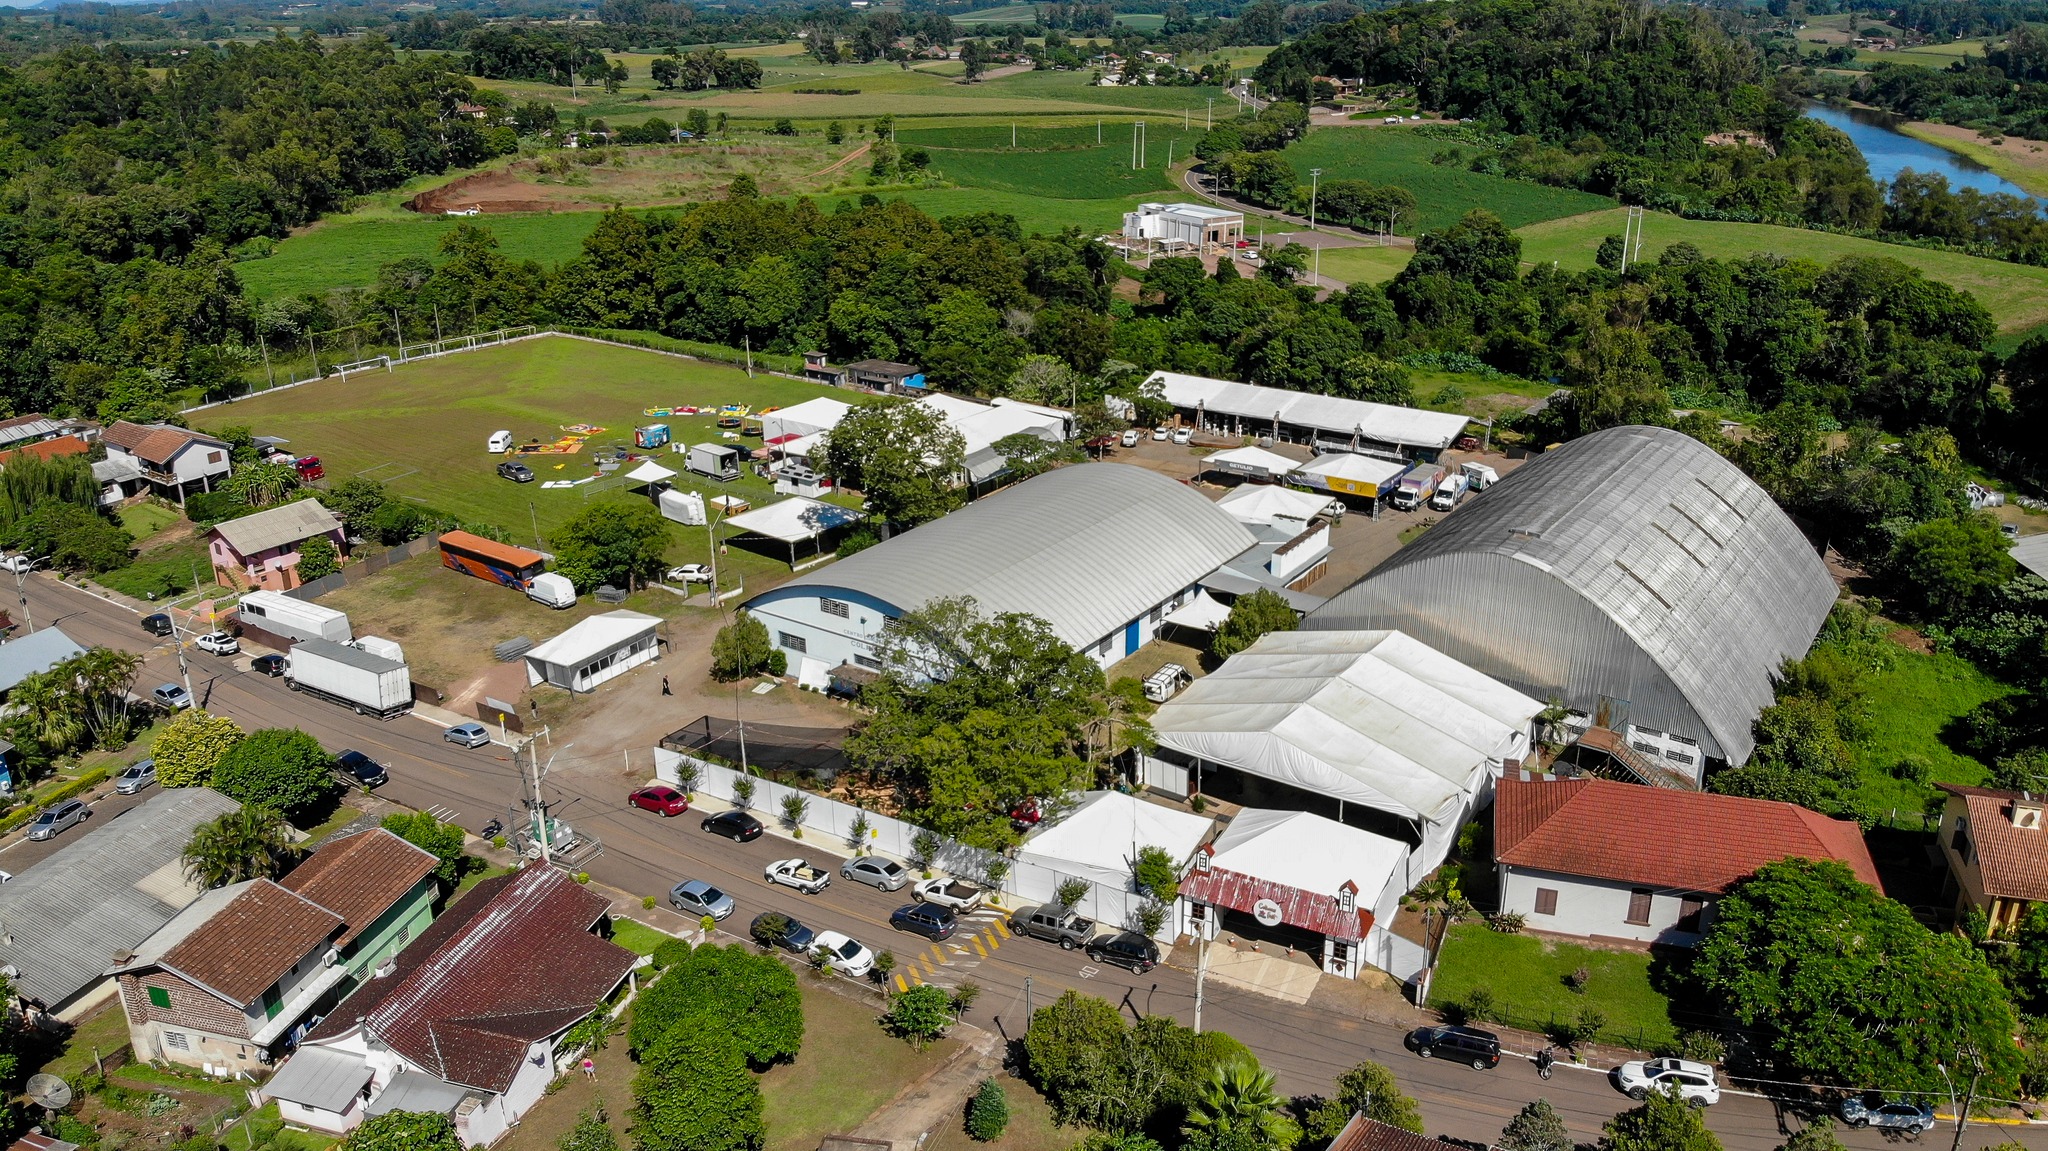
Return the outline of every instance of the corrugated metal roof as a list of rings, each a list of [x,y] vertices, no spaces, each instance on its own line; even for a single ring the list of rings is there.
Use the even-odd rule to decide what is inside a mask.
[[[1421,448],[1445,449],[1463,431],[1469,420],[1457,415],[1161,371],[1147,380],[1160,382],[1165,399],[1179,408],[1193,409],[1200,406],[1205,413],[1237,416],[1262,429],[1277,417],[1281,423],[1312,428],[1337,438],[1358,436],[1371,441]]]
[[[659,617],[625,609],[621,609],[588,617],[526,653],[526,659],[542,662],[550,662],[569,667],[576,667],[653,631],[662,622]]]
[[[312,537],[338,531],[342,526],[340,520],[314,498],[309,498],[217,524],[214,529],[239,555],[248,556],[272,549],[294,545]]]
[[[1400,628],[1446,653],[1538,695],[1559,691],[1569,703],[1592,707],[1601,694],[1633,705],[1632,722],[1714,740],[1724,758],[1740,763],[1753,748],[1752,721],[1773,699],[1772,679],[1784,659],[1803,656],[1837,596],[1836,588],[1815,550],[1769,496],[1731,463],[1693,438],[1667,429],[1622,426],[1596,433],[1539,456],[1478,495],[1304,621],[1306,629]],[[1658,700],[1659,685],[1644,678],[1606,683],[1599,676],[1632,660],[1650,665],[1681,699]],[[1706,731],[1683,731],[1688,709]]]
[[[372,1077],[372,1070],[361,1056],[315,1046],[304,1046],[292,1055],[262,1089],[263,1097],[286,1100],[319,1110],[338,1113],[347,1108]]]
[[[1024,612],[1043,618],[1062,641],[1074,646],[1095,642],[1252,547],[1257,540],[1245,527],[1192,489],[1156,472],[1130,465],[1095,463],[1058,468],[755,597],[753,603],[843,588],[908,611],[940,598],[972,596],[986,613]]]
[[[72,841],[0,888],[0,961],[21,972],[13,981],[18,992],[55,1007],[99,981],[117,954],[134,948],[200,895],[183,877],[179,858],[197,826],[240,807],[234,801],[206,788],[167,789],[99,826],[71,834]]]
[[[59,629],[47,626],[41,630],[0,644],[0,692],[9,691],[31,675],[43,672],[66,660],[82,654],[84,649]]]

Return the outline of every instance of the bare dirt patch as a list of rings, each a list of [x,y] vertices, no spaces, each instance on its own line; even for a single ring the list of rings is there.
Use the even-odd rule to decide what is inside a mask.
[[[720,195],[740,174],[752,178],[766,195],[788,195],[824,190],[856,162],[868,146],[797,139],[788,142],[708,143],[678,146],[564,150],[514,162],[503,169],[469,174],[414,196],[406,206],[421,214],[465,213],[472,209],[482,214],[587,211],[615,206],[640,207],[684,204]]]

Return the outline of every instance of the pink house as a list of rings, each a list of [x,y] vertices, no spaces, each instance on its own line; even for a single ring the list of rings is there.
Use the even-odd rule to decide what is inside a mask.
[[[310,498],[217,524],[209,534],[209,552],[217,583],[247,590],[286,591],[303,583],[297,572],[301,545],[317,536],[328,536],[339,555],[346,545],[341,522],[316,500]]]

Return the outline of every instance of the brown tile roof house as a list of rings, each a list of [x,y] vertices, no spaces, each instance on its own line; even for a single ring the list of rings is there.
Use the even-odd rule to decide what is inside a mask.
[[[64,435],[51,439],[32,442],[16,448],[0,452],[0,469],[19,459],[33,457],[46,460],[86,454],[91,450],[91,445],[78,435]]]
[[[1857,823],[1830,818],[1788,803],[1650,787],[1592,778],[1527,782],[1510,775],[1496,789],[1495,856],[1502,863],[1547,871],[1719,894],[1764,864],[1788,858],[1835,859],[1847,864],[1863,882],[1879,887],[1879,878]]]
[[[1448,1144],[1443,1141],[1422,1136],[1392,1125],[1368,1118],[1362,1112],[1355,1114],[1329,1146],[1328,1151],[1446,1151]]]
[[[237,893],[188,935],[163,951],[158,964],[185,976],[238,1007],[254,1001],[316,948],[328,942],[343,925],[342,918],[266,878],[222,889]]]
[[[335,943],[345,947],[434,870],[440,862],[431,854],[380,828],[328,841],[279,881],[282,887],[340,915],[345,924]]]
[[[1937,840],[1948,874],[1945,896],[1954,896],[1953,911],[1959,916],[1973,909],[1983,913],[1994,931],[2015,926],[2036,903],[2048,902],[2048,799],[2027,793],[1951,784],[1937,784],[1948,795]]]
[[[396,957],[395,971],[364,985],[305,1038],[307,1046],[333,1042],[361,1029],[417,1069],[449,1083],[495,1093],[505,1093],[524,1064],[530,1045],[553,1037],[587,1016],[623,981],[638,959],[632,952],[590,933],[609,908],[609,901],[554,868],[537,866],[482,882]]]
[[[141,425],[123,420],[110,425],[102,434],[102,440],[110,446],[152,464],[162,465],[167,463],[182,449],[192,444],[211,444],[224,449],[229,446],[223,441],[200,432],[163,424]]]

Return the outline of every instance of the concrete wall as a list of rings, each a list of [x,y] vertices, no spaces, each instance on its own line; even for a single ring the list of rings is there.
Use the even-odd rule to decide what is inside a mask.
[[[1683,897],[1696,893],[1651,888],[1651,905],[1646,925],[1627,922],[1633,892],[1642,889],[1641,885],[1504,866],[1500,867],[1502,910],[1524,914],[1528,929],[1577,936],[1593,936],[1690,947],[1698,942],[1701,934],[1677,929]],[[1555,914],[1536,914],[1538,889],[1557,891]],[[1702,929],[1712,922],[1711,896],[1703,896],[1709,903],[1701,918]]]

